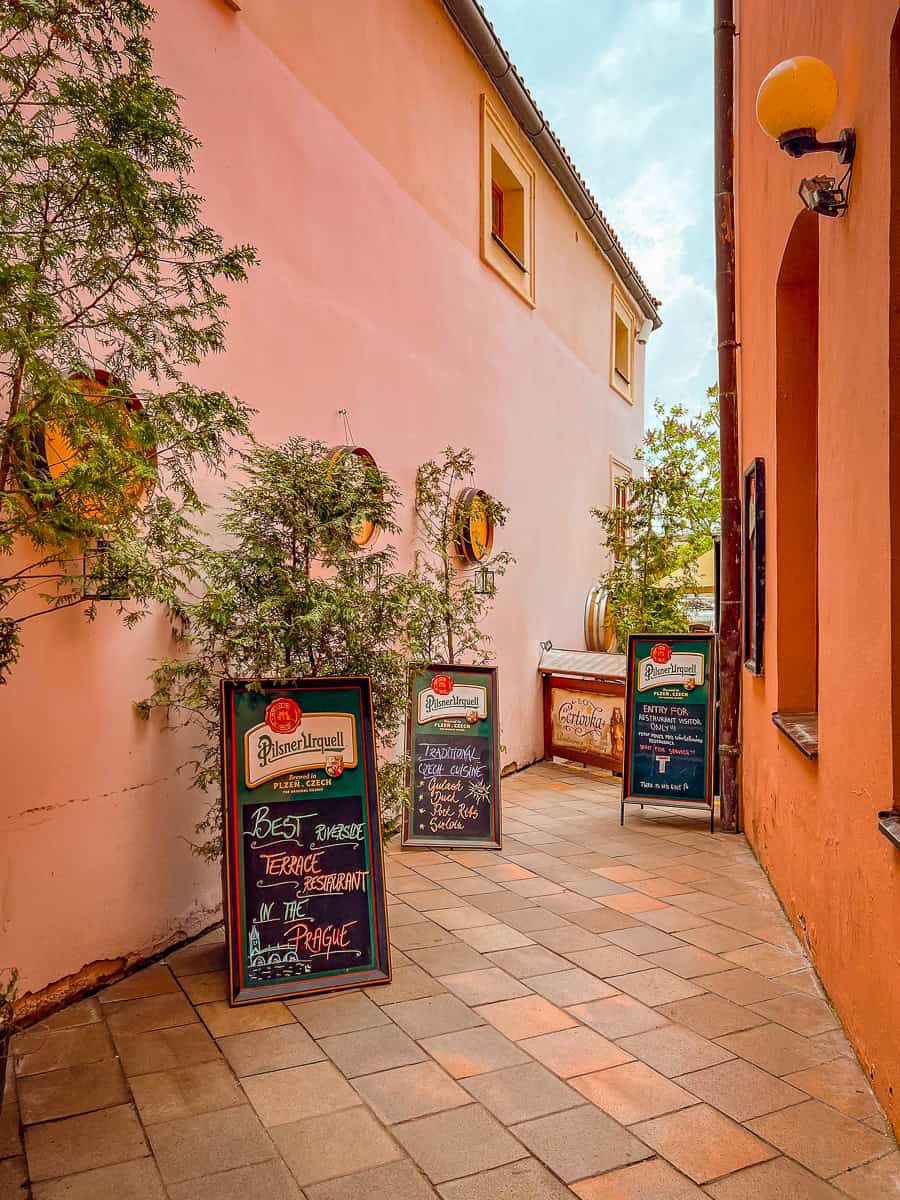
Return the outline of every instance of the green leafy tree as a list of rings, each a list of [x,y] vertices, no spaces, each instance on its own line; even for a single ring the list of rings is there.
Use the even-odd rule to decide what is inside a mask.
[[[474,570],[463,570],[459,548],[474,512],[478,521],[502,528],[509,510],[499,500],[483,492],[462,501],[459,494],[475,472],[475,459],[471,450],[447,447],[440,458],[421,464],[416,478],[415,511],[419,541],[414,560],[413,585],[407,631],[410,656],[425,662],[485,662],[490,655],[490,641],[481,628],[496,596],[496,581],[515,560],[507,551],[484,555],[478,566],[486,570],[484,591],[477,591]]]
[[[248,245],[228,249],[201,216],[202,199],[189,185],[196,140],[181,122],[177,96],[154,76],[148,29],[154,11],[140,0],[5,0],[0,5],[0,565],[0,661],[2,681],[19,655],[23,624],[61,607],[81,605],[93,616],[94,570],[84,571],[81,548],[102,542],[98,572],[104,587],[120,597],[120,610],[127,623],[137,619],[152,600],[172,601],[190,571],[198,545],[191,520],[203,506],[193,484],[197,468],[219,472],[233,440],[247,434],[248,410],[233,397],[189,383],[183,372],[224,346],[225,284],[243,280],[255,254]]]
[[[210,859],[219,856],[221,845],[219,790],[219,683],[220,679],[287,680],[300,676],[371,676],[376,734],[379,751],[379,791],[387,825],[396,818],[402,803],[404,762],[392,760],[407,704],[409,662],[406,631],[411,597],[421,602],[423,593],[408,575],[394,571],[395,553],[390,544],[376,550],[360,549],[353,535],[368,520],[380,529],[379,542],[396,531],[397,488],[385,474],[352,454],[335,457],[320,443],[296,438],[277,448],[254,447],[244,458],[245,481],[230,491],[221,524],[225,546],[201,550],[197,564],[199,595],[176,605],[188,641],[188,656],[162,662],[153,675],[154,693],[138,707],[145,715],[162,708],[170,726],[190,725],[199,733],[195,757],[187,765],[193,786],[216,796],[199,831],[204,839],[198,849]]]
[[[615,629],[621,645],[630,632],[674,632],[687,630],[690,618],[688,598],[697,588],[697,559],[711,547],[718,524],[720,503],[717,388],[708,392],[707,403],[699,415],[691,418],[682,405],[667,410],[658,400],[655,407],[657,423],[649,429],[635,455],[642,469],[627,485],[628,505],[624,510],[612,507],[592,510],[602,529],[610,564],[600,578],[609,596]]]

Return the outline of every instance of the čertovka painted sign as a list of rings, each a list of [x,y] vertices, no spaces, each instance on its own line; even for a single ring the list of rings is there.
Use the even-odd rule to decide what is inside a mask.
[[[226,919],[231,1003],[240,1004],[390,980],[370,685],[367,678],[295,680],[286,685],[224,681],[222,691]]]

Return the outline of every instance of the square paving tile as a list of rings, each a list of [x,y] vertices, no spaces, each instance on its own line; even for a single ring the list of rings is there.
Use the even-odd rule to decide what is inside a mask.
[[[601,904],[622,913],[635,914],[658,910],[666,907],[662,901],[635,891],[630,891],[616,894],[603,896],[599,899]]]
[[[519,1045],[548,1068],[564,1078],[601,1070],[629,1061],[632,1056],[598,1033],[582,1025],[571,1029],[566,1029],[523,1040]]]
[[[281,1025],[222,1038],[219,1042],[220,1049],[238,1077],[307,1064],[322,1060],[325,1056],[314,1041],[298,1023]]]
[[[145,1156],[149,1150],[135,1112],[131,1105],[124,1105],[28,1127],[25,1132],[25,1147],[30,1179],[36,1181],[76,1173]]]
[[[452,944],[457,941],[453,934],[431,921],[420,922],[391,929],[390,940],[393,947],[405,951],[427,948],[448,944]]]
[[[634,1127],[639,1136],[677,1169],[699,1184],[710,1181],[728,1173],[775,1157],[775,1151],[744,1128],[706,1105],[697,1106],[641,1123]]]
[[[99,1001],[96,997],[90,997],[84,1000],[71,1004],[36,1024],[32,1029],[50,1031],[74,1028],[98,1022],[103,1019],[102,1011]]]
[[[574,1027],[577,1022],[561,1009],[540,996],[532,995],[481,1006],[475,1010],[503,1034],[514,1041],[564,1029]]]
[[[648,968],[648,962],[643,958],[617,946],[610,945],[584,951],[570,952],[566,957],[577,965],[601,978],[607,979],[611,977],[624,975],[631,972],[642,972]]]
[[[517,980],[499,967],[490,968],[442,976],[442,983],[459,997],[467,1004],[476,1005],[525,996],[530,993],[530,988]]]
[[[130,1102],[131,1096],[118,1060],[95,1062],[22,1077],[19,1081],[17,1089],[22,1122],[26,1124],[62,1118]]]
[[[354,1082],[356,1090],[384,1122],[391,1124],[471,1103],[471,1096],[434,1062],[425,1062],[361,1077]]]
[[[859,1120],[879,1116],[880,1110],[863,1074],[856,1061],[846,1058],[837,1059],[787,1076],[784,1082],[798,1088],[849,1116]]]
[[[533,906],[527,909],[509,911],[503,914],[503,919],[505,923],[518,930],[530,934],[536,931],[545,929],[565,927],[567,923],[566,918],[541,907]],[[579,918],[587,914],[571,914],[575,918]]]
[[[703,1100],[738,1121],[744,1121],[804,1101],[804,1094],[780,1079],[741,1059],[737,1058],[705,1069],[680,1076],[676,1081]]]
[[[733,970],[696,978],[697,984],[738,1004],[751,1005],[784,993],[784,986],[779,980],[770,980],[754,971],[738,968]]]
[[[835,1178],[834,1182],[843,1192],[857,1200],[886,1200],[900,1195],[900,1153],[894,1152],[878,1159],[869,1164],[840,1175]]]
[[[738,1172],[707,1186],[706,1191],[715,1200],[840,1200],[844,1195],[829,1184],[819,1179],[791,1160],[780,1157]],[[878,1200],[882,1200],[882,1193],[878,1193]]]
[[[783,1076],[818,1064],[832,1057],[828,1050],[807,1039],[777,1024],[769,1024],[719,1038],[719,1044],[774,1075]]]
[[[486,1074],[471,1077],[465,1081],[466,1090],[506,1125],[581,1105],[585,1099],[544,1067],[532,1062],[525,1065],[512,1067]]]
[[[503,888],[498,891],[486,894],[471,894],[468,902],[484,911],[499,914],[514,911],[518,911],[534,907],[534,902],[528,898],[519,896]],[[505,915],[502,920],[506,921]]]
[[[537,1157],[567,1183],[650,1157],[652,1152],[620,1125],[590,1104],[576,1109],[516,1125],[513,1131]]]
[[[757,943],[757,939],[740,931],[717,925],[709,925],[693,929],[682,930],[679,934],[679,938],[686,942],[715,954],[720,954],[726,951],[740,948]]]
[[[765,1023],[765,1019],[744,1006],[737,1005],[715,994],[704,994],[661,1006],[659,1011],[672,1020],[688,1027],[705,1037],[714,1038],[753,1027]]]
[[[227,972],[221,971],[184,976],[181,981],[183,989],[192,1003],[196,1005],[209,1002],[227,1000],[229,991]]]
[[[146,1157],[126,1162],[98,1168],[52,1181],[35,1183],[31,1195],[34,1200],[166,1200],[166,1195],[156,1166],[152,1158]],[[16,1193],[4,1191],[2,1175],[0,1175],[0,1196],[12,1198]],[[20,1194],[23,1200],[27,1193],[24,1189]]]
[[[409,1160],[388,1163],[319,1184],[307,1185],[305,1193],[309,1200],[434,1200],[438,1195],[421,1173]],[[248,1200],[247,1196],[240,1200]]]
[[[304,1189],[310,1184],[340,1176],[353,1174],[401,1158],[401,1153],[393,1139],[370,1112],[361,1105],[352,1109],[278,1126],[272,1129],[272,1137],[296,1180]]]
[[[176,980],[168,966],[163,963],[157,963],[131,974],[118,982],[102,990],[97,997],[101,1005],[106,1005],[124,1000],[143,998],[159,994],[178,993],[180,989]]]
[[[439,994],[444,991],[443,985],[418,966],[410,962],[409,964],[394,967],[391,983],[375,986],[365,989],[365,995],[372,1001],[379,1006],[422,998],[426,996]]]
[[[532,931],[530,935],[534,941],[565,956],[574,951],[596,948],[607,943],[607,938],[576,925],[570,925],[548,929]]]
[[[148,1136],[163,1179],[168,1185],[267,1160],[276,1157],[275,1149],[251,1107],[247,1105],[172,1121],[150,1126]]]
[[[732,969],[727,961],[696,947],[685,946],[685,947],[653,953],[648,956],[655,964],[675,974],[688,979],[700,976],[707,976],[721,970],[726,971]]]
[[[115,1047],[126,1075],[130,1076],[213,1060],[220,1056],[215,1042],[203,1024],[196,1024],[174,1027],[137,1034],[120,1034],[115,1039]]]
[[[805,994],[791,993],[754,1005],[752,1009],[767,1020],[776,1022],[798,1033],[808,1037],[827,1032],[840,1026],[829,1005],[824,1000]]]
[[[412,1000],[386,1006],[382,1011],[389,1016],[415,1040],[472,1027],[482,1024],[480,1017],[454,996],[446,994]]]
[[[224,941],[218,940],[212,943],[197,941],[174,952],[167,957],[166,963],[176,977],[227,969],[227,965]]]
[[[793,953],[772,945],[760,944],[727,952],[723,956],[737,965],[753,970],[769,977],[776,977],[803,968],[807,961],[799,954]],[[715,914],[716,920],[720,919],[720,914]]]
[[[701,988],[661,967],[652,968],[620,976],[613,976],[607,980],[612,986],[651,1006],[669,1003],[701,994]]]
[[[429,912],[429,918],[444,928],[451,931],[471,929],[488,926],[497,923],[497,919],[493,915],[475,907],[467,905],[440,909]]]
[[[629,929],[609,931],[605,936],[610,943],[638,955],[644,955],[660,951],[683,948],[683,943],[665,932],[647,926],[637,926]]]
[[[644,1063],[632,1061],[571,1080],[571,1085],[592,1103],[606,1112],[621,1124],[628,1125],[695,1104],[697,1098]]]
[[[428,888],[423,880],[423,890],[415,892],[404,892],[402,901],[409,906],[427,915],[428,919],[432,920],[432,913],[437,910],[452,908],[457,901],[457,897],[446,889],[434,887]]]
[[[320,1062],[246,1077],[243,1081],[243,1088],[263,1124],[268,1127],[285,1124],[305,1118],[334,1112],[360,1103],[357,1093],[330,1062]]]
[[[284,1003],[276,1001],[233,1008],[225,1002],[213,1002],[199,1006],[196,1010],[214,1037],[222,1037],[280,1025],[293,1024],[294,1018]]]
[[[487,1025],[422,1040],[422,1047],[454,1078],[460,1079],[530,1062],[529,1058],[513,1043],[492,1027]]]
[[[134,1077],[131,1082],[135,1103],[144,1125],[231,1107],[245,1103],[245,1097],[227,1064],[219,1060]]]
[[[314,1038],[321,1038],[388,1024],[390,1020],[373,1001],[362,991],[348,991],[323,998],[312,998],[290,1003],[287,1006],[297,1019]]]
[[[475,928],[460,930],[458,935],[461,940],[479,952],[489,952],[533,945],[533,940],[523,933],[505,924],[497,923]]]
[[[652,872],[629,865],[617,865],[619,866],[594,868],[593,873],[605,878],[621,883],[628,883],[653,877]]]
[[[386,1026],[321,1039],[320,1046],[348,1078],[407,1065],[425,1060],[425,1054],[407,1034],[392,1023]]]
[[[398,1126],[394,1132],[408,1153],[435,1184],[512,1162],[527,1155],[526,1150],[479,1104],[472,1105],[429,1116]]]
[[[619,1040],[621,1047],[647,1063],[666,1076],[671,1077],[714,1065],[732,1057],[729,1051],[681,1026],[670,1024],[664,1027]]]
[[[612,1171],[606,1174],[574,1184],[571,1190],[582,1200],[706,1200],[706,1194],[661,1159],[653,1159]]]
[[[748,1126],[772,1144],[820,1176],[832,1177],[887,1153],[893,1148],[892,1140],[849,1118],[816,1100],[809,1101],[750,1121]]]
[[[687,912],[670,904],[655,911],[647,912],[642,915],[642,920],[655,928],[669,932],[673,932],[705,926],[709,923],[706,918],[700,915]]]
[[[669,1021],[658,1012],[629,996],[621,994],[589,1003],[576,1005],[571,1008],[571,1013],[587,1025],[608,1037],[615,1039],[644,1032],[667,1025]]]
[[[618,994],[615,988],[581,968],[572,967],[568,969],[523,979],[524,984],[559,1006],[581,1004]]]
[[[445,1200],[539,1200],[570,1200],[571,1192],[556,1179],[536,1160],[530,1158],[443,1185],[439,1189],[440,1196]]]
[[[409,955],[420,968],[432,977],[440,977],[472,971],[490,969],[493,965],[490,960],[470,947],[454,940],[452,945],[414,950]]]
[[[171,1200],[257,1200],[302,1200],[299,1188],[285,1165],[279,1160],[272,1160],[222,1172],[170,1186],[168,1190]]]
[[[569,961],[542,946],[534,945],[529,947],[510,949],[492,953],[489,956],[496,965],[518,979],[563,970],[570,966]]]
[[[115,1053],[110,1036],[104,1024],[100,1023],[56,1031],[34,1028],[13,1038],[10,1047],[10,1065],[15,1067],[15,1075],[23,1076],[111,1059]]]
[[[570,914],[573,923],[591,932],[598,933],[605,933],[609,931],[635,927],[640,924],[634,917],[621,913],[609,908],[598,907],[596,911]]]

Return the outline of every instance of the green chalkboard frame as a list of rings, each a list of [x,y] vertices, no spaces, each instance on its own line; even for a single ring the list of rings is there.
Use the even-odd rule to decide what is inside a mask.
[[[629,636],[627,652],[626,683],[625,744],[620,823],[624,823],[625,804],[633,804],[652,807],[678,808],[709,812],[710,830],[714,829],[715,704],[717,676],[716,653],[716,635],[712,633],[691,632],[674,634],[634,634]],[[633,746],[637,692],[636,680],[640,662],[650,658],[650,651],[659,643],[699,652],[703,654],[707,696],[701,710],[704,715],[703,731],[704,747],[704,793],[677,799],[664,791],[635,793],[635,776]]]
[[[455,849],[502,849],[498,700],[498,669],[493,666],[480,667],[463,665],[430,664],[426,667],[411,669],[409,681],[410,698],[408,712],[406,745],[409,756],[408,793],[403,815],[401,834],[401,846]],[[491,772],[491,838],[461,837],[457,834],[423,836],[412,831],[412,808],[414,797],[417,734],[422,729],[417,718],[418,695],[438,674],[447,675],[454,682],[465,683],[475,677],[486,677],[488,681],[487,718],[489,728]]]
[[[377,780],[371,685],[369,677],[300,678],[289,681],[222,680],[221,685],[221,756],[224,848],[223,863],[223,893],[229,981],[229,1004],[237,1006],[391,982],[391,971],[383,851]],[[244,736],[236,736],[235,697],[250,694],[264,697],[268,703],[281,698],[295,701],[301,707],[313,705],[313,711],[351,716],[366,828],[366,860],[369,873],[366,894],[370,925],[371,961],[361,968],[338,968],[266,984],[250,984],[246,977],[244,872],[238,823],[247,772]],[[273,778],[262,778],[246,803],[256,803],[271,790],[270,801],[277,803]],[[292,775],[323,775],[325,769],[314,765],[290,771]]]

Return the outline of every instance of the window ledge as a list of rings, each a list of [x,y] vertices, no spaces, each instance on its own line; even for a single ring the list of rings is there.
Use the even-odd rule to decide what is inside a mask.
[[[812,760],[818,757],[819,742],[818,735],[818,712],[772,712],[772,720],[776,727],[808,758]]]
[[[491,238],[506,254],[521,271],[526,274],[528,273],[527,267],[515,253],[498,234],[492,231]]]
[[[900,850],[900,811],[894,810],[892,811],[882,812],[878,814],[878,826],[881,833]]]

